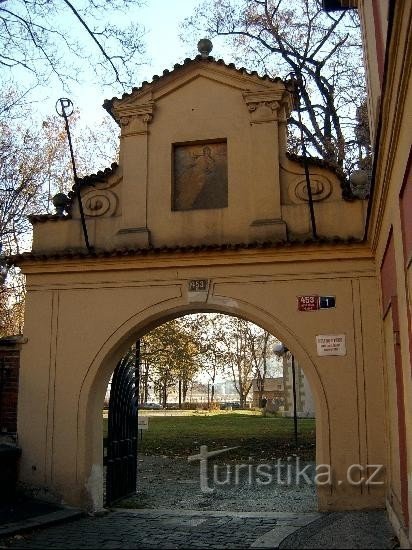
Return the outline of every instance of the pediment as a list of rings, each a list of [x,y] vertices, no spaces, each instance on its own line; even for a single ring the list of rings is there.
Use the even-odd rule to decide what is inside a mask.
[[[180,89],[191,84],[196,80],[203,79],[205,88],[210,84],[216,84],[241,91],[245,95],[266,95],[273,100],[290,103],[291,109],[293,100],[288,83],[279,78],[272,78],[266,75],[261,77],[255,72],[250,73],[245,68],[237,69],[233,64],[227,65],[222,60],[216,61],[211,57],[204,59],[199,56],[193,60],[186,60],[184,64],[178,65],[171,71],[164,71],[162,76],[155,75],[150,83],[144,82],[140,88],[134,88],[130,94],[123,94],[122,98],[114,98],[105,101],[104,106],[116,121],[120,125],[121,117],[134,115],[150,117],[157,101],[166,96],[175,93]]]
[[[342,202],[340,177],[321,162],[305,161],[310,171],[310,189],[301,159],[286,154],[286,126],[295,95],[288,82],[258,75],[208,58],[196,58],[178,66],[127,94],[106,103],[106,107],[121,127],[119,165],[80,180],[82,209],[92,244],[96,250],[139,249],[190,246],[212,246],[227,243],[271,243],[311,235],[308,205],[310,193],[314,205],[318,235],[346,237],[363,235],[363,204]],[[71,193],[64,224],[55,224],[51,233],[43,223],[51,217],[31,219],[36,222],[33,250],[82,248],[81,211],[77,193]]]

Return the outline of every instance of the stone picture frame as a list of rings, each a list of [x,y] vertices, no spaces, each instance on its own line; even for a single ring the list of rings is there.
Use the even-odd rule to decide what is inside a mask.
[[[228,202],[227,140],[214,140],[212,141],[199,141],[187,143],[177,143],[173,145],[172,156],[172,211],[178,211],[227,208]]]

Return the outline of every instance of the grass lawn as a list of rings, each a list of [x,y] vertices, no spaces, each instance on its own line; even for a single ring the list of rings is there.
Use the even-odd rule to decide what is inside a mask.
[[[157,455],[185,457],[198,452],[200,445],[207,445],[210,450],[238,446],[236,450],[222,456],[225,461],[229,459],[247,459],[251,457],[264,460],[282,458],[295,454],[306,460],[315,460],[315,419],[299,419],[298,424],[299,436],[297,449],[294,443],[293,418],[263,417],[260,412],[250,411],[237,411],[235,412],[218,412],[207,414],[195,414],[188,416],[166,416],[159,414],[150,415],[149,422],[149,429],[143,432],[143,437],[139,442],[139,452],[149,455]],[[108,421],[104,420],[104,429]]]

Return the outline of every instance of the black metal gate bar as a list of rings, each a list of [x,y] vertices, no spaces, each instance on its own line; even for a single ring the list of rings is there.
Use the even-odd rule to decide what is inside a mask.
[[[137,365],[139,364],[140,342],[136,343],[136,351],[130,351],[124,356],[115,369],[112,380],[109,403],[108,422],[107,453],[106,494],[106,505],[109,506],[121,499],[136,493],[137,471],[137,437],[138,433],[137,420],[138,401],[137,396]]]

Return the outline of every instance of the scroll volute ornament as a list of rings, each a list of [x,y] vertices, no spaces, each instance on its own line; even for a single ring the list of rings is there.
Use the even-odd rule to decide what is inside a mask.
[[[116,195],[112,192],[108,190],[94,189],[85,193],[82,198],[84,212],[87,217],[110,217],[115,214],[117,207],[118,200]]]
[[[313,202],[319,202],[325,200],[332,194],[332,185],[329,180],[319,175],[310,176],[311,193]],[[306,179],[303,177],[298,177],[289,186],[289,196],[291,201],[296,204],[309,201],[307,185]]]

